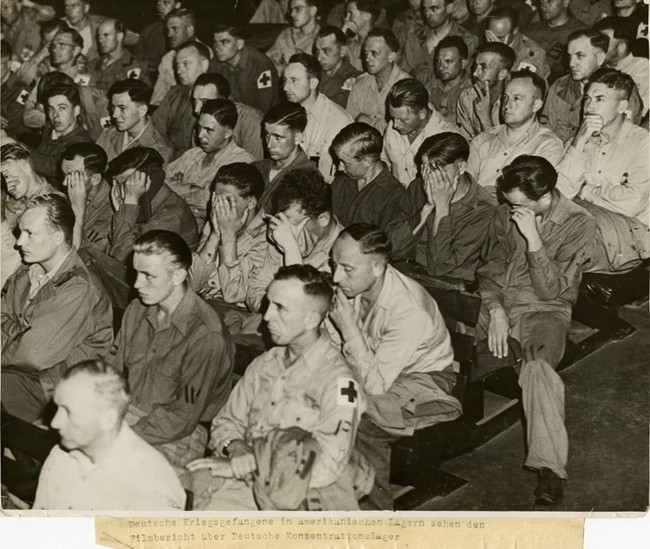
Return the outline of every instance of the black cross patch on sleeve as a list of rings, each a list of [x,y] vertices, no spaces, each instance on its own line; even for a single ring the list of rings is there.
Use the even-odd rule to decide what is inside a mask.
[[[257,81],[257,85],[258,89],[263,89],[271,87],[272,81],[271,75],[271,71],[267,70],[262,72],[258,77]]]
[[[338,388],[337,397],[337,405],[342,406],[357,407],[359,398],[359,389],[357,383],[353,380],[349,378],[339,378],[337,384]]]
[[[16,99],[17,102],[22,105],[26,105],[27,100],[29,97],[30,93],[29,91],[25,89],[25,90],[21,91],[17,98]]]

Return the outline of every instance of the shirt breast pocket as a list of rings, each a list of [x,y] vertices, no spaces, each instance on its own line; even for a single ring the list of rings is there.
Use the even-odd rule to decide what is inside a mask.
[[[317,425],[320,415],[320,408],[314,399],[303,393],[299,398],[284,399],[276,406],[273,414],[276,418],[278,427],[284,429],[291,427],[299,427],[307,431],[311,431]]]

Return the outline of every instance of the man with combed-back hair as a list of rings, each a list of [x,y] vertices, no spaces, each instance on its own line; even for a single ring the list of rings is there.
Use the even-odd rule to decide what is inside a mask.
[[[599,228],[589,271],[617,272],[630,270],[650,256],[650,230],[648,226],[650,187],[650,170],[648,154],[649,139],[647,130],[632,124],[626,117],[628,102],[635,87],[632,77],[615,69],[600,68],[591,75],[585,88],[582,122],[558,166],[559,178],[558,187],[568,198],[575,198],[596,220]]]
[[[173,191],[180,195],[189,206],[196,219],[199,232],[206,221],[208,204],[210,195],[210,185],[220,167],[233,162],[253,162],[253,157],[234,143],[233,131],[237,123],[237,111],[233,102],[227,99],[216,99],[203,102],[196,128],[198,146],[190,149],[166,167],[167,183]]]
[[[278,73],[273,63],[266,55],[246,45],[242,29],[231,25],[224,25],[220,24],[213,29],[213,48],[215,55],[210,64],[210,72],[216,72],[226,77],[232,88],[232,99],[238,101],[265,112],[278,101],[280,87]]]
[[[556,188],[557,172],[547,160],[541,157],[522,155],[504,168],[497,185],[506,202],[497,209],[491,223],[482,255],[483,263],[476,272],[482,304],[477,328],[478,364],[472,379],[479,379],[500,368],[514,368],[522,391],[522,400],[527,426],[527,448],[526,467],[538,471],[538,484],[535,490],[536,505],[556,505],[562,497],[568,454],[568,437],[564,422],[564,384],[555,371],[563,355],[571,320],[571,309],[577,298],[582,272],[588,261],[588,250],[596,235],[596,222],[584,209],[570,201]]]
[[[374,224],[384,230],[400,211],[407,211],[408,201],[404,187],[399,182],[390,172],[384,162],[380,159],[383,143],[381,135],[378,130],[364,123],[356,122],[347,126],[337,135],[332,144],[332,151],[338,162],[340,171],[332,183],[332,196],[333,212],[343,226],[361,222]]]
[[[356,430],[365,406],[364,394],[356,376],[328,337],[322,325],[332,301],[332,289],[327,276],[308,265],[292,265],[279,268],[266,291],[269,305],[264,315],[270,337],[275,346],[250,364],[222,410],[213,420],[210,447],[216,457],[196,461],[188,466],[197,475],[223,465],[224,457],[228,462],[227,480],[208,475],[209,489],[194,489],[198,508],[206,510],[359,510],[357,498],[368,490],[368,467],[360,468],[361,458],[353,455]]]
[[[386,29],[374,28],[368,34],[363,44],[362,55],[364,59],[366,72],[356,78],[352,86],[346,109],[353,116],[357,122],[363,122],[372,126],[383,132],[386,128],[386,99],[393,85],[400,80],[410,77],[407,73],[400,69],[396,62],[399,44],[392,31]]]
[[[497,201],[486,190],[479,186],[468,171],[467,163],[470,155],[470,146],[465,138],[456,133],[444,132],[427,138],[418,152],[419,177],[408,186],[411,210],[409,215],[400,214],[386,230],[394,245],[393,259],[410,257],[425,266],[430,276],[447,277],[463,283],[472,283],[475,279],[475,274],[483,241]]]
[[[457,399],[449,395],[456,382],[452,367],[453,353],[450,336],[435,301],[420,285],[388,265],[391,249],[389,237],[375,226],[360,223],[351,225],[340,233],[331,251],[333,281],[336,287],[335,296],[327,327],[331,338],[340,348],[368,397],[368,407],[359,427],[356,447],[369,461],[375,470],[375,483],[367,501],[361,501],[362,509],[387,510],[393,509],[393,499],[390,489],[390,444],[403,436],[411,436],[415,430],[441,422],[455,419],[461,412],[461,406]]]
[[[460,132],[458,128],[444,119],[429,102],[429,95],[424,85],[416,79],[411,78],[398,81],[392,88],[388,95],[387,102],[390,121],[384,134],[383,150],[381,158],[389,167],[392,173],[405,188],[417,177],[417,170],[415,157],[422,143],[428,136],[443,132]]]
[[[141,235],[134,243],[133,266],[136,273],[134,288],[138,296],[125,311],[120,330],[107,360],[116,370],[125,372],[132,392],[132,404],[127,413],[126,420],[137,434],[160,450],[174,466],[181,467],[192,460],[203,456],[208,434],[200,422],[209,422],[221,408],[230,394],[234,349],[228,332],[217,313],[188,287],[187,277],[192,261],[191,250],[179,235],[170,231],[154,230]]]
[[[60,434],[60,443],[52,449],[42,468],[33,509],[54,510],[80,510],[85,511],[108,510],[131,511],[174,510],[179,511],[184,508],[185,493],[173,469],[162,455],[133,432],[124,419],[130,399],[128,384],[124,376],[100,360],[88,360],[74,365],[65,372],[54,393],[54,402],[58,408],[50,426]]]
[[[40,419],[59,379],[67,367],[81,360],[105,356],[113,340],[112,311],[108,297],[80,259],[72,244],[75,216],[65,197],[58,195],[43,195],[31,198],[19,219],[18,227],[20,232],[17,244],[24,264],[9,278],[2,292],[2,405],[10,414],[29,422]]]
[[[105,149],[109,162],[126,150],[138,147],[149,147],[160,153],[165,162],[169,162],[173,154],[173,150],[166,138],[155,126],[148,114],[152,90],[145,82],[133,79],[126,79],[114,83],[107,92],[109,100],[110,126],[106,127],[95,143]]]

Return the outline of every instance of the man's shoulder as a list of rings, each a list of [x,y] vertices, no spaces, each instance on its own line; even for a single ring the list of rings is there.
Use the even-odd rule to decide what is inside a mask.
[[[248,70],[252,72],[259,70],[267,70],[274,66],[272,61],[263,53],[247,45],[243,47],[247,50],[246,51],[248,60],[248,64],[247,68],[250,67]]]
[[[252,106],[239,102],[235,102],[235,104],[238,114],[239,119],[247,119],[251,121],[262,121],[264,114],[260,110]]]
[[[389,266],[385,274],[390,284],[385,283],[386,293],[380,298],[386,310],[390,311],[394,315],[414,315],[431,316],[430,312],[432,308],[438,309],[435,302],[426,289],[413,279],[403,274],[399,270]]]
[[[342,107],[332,100],[323,94],[319,94],[323,97],[324,102],[323,105],[323,113],[322,113],[329,122],[340,123],[345,122],[346,125],[352,122],[353,120],[352,116]]]

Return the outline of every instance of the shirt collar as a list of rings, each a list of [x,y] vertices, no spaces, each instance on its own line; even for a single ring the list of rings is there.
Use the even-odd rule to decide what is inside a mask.
[[[570,201],[561,194],[559,190],[555,189],[552,192],[551,210],[546,221],[549,221],[559,226],[565,223],[569,216],[569,208],[568,208]]]
[[[197,296],[190,288],[186,287],[184,295],[176,309],[172,313],[169,319],[169,325],[173,325],[182,336],[186,336],[191,328],[191,324],[190,319],[195,316],[193,311],[196,306]],[[158,329],[157,315],[158,309],[155,305],[146,308],[145,317],[150,324],[156,329]]]
[[[72,252],[72,247],[64,256],[47,274],[40,264],[36,263],[30,265],[28,276],[32,285],[38,280],[40,283],[41,287],[54,278],[60,270],[62,266],[70,256]]]
[[[318,338],[315,343],[296,359],[289,369],[292,370],[297,367],[302,371],[317,369],[321,367],[322,357],[326,355],[326,351],[330,345],[330,340],[325,330],[321,326],[321,331]],[[264,357],[265,362],[275,361],[283,371],[287,369],[284,365],[284,356],[286,352],[286,346],[276,346],[269,350]]]

